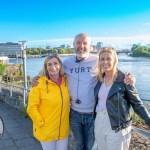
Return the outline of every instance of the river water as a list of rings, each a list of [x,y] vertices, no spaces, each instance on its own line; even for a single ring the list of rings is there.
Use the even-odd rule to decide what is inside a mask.
[[[134,74],[136,78],[136,86],[141,98],[146,99],[150,99],[150,58],[131,57],[124,54],[119,54],[118,57],[119,62],[118,64],[118,68],[123,72],[130,72]],[[26,66],[27,68],[27,74],[32,78],[37,75],[40,71],[43,65],[43,63],[45,59],[46,58],[42,57],[40,58],[29,58],[28,57]],[[11,61],[10,59],[10,63],[16,63],[16,60],[12,59]],[[62,61],[68,57],[61,57]],[[19,58],[18,63],[21,63],[21,61]]]

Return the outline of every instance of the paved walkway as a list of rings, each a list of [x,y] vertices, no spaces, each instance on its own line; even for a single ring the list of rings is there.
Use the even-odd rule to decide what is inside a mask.
[[[4,122],[4,134],[2,138],[0,140],[0,150],[42,150],[42,148],[39,142],[33,137],[32,132],[32,121],[28,118],[23,118],[21,114],[21,112],[5,103],[2,101],[0,101],[0,115],[2,118]]]

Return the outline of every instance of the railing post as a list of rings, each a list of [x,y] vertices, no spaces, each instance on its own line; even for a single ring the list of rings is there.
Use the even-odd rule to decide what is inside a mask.
[[[12,86],[10,86],[10,95],[12,98]]]
[[[27,85],[27,79],[26,66],[26,50],[24,48],[24,43],[27,41],[19,41],[22,45],[22,56],[23,64],[24,78],[24,85],[23,96],[24,102],[23,103],[25,107],[26,105],[26,99]]]
[[[24,87],[23,92],[23,105],[26,106],[26,89]]]

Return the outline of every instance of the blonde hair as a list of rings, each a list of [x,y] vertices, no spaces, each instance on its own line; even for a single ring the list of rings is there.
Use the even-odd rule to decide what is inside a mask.
[[[99,79],[102,83],[103,80],[104,72],[101,67],[100,64],[100,55],[104,52],[108,52],[112,54],[114,58],[114,62],[112,70],[113,70],[112,77],[113,81],[116,79],[118,72],[117,66],[118,60],[117,54],[115,49],[111,47],[102,47],[100,50],[99,54],[99,58],[96,70],[98,81]]]
[[[47,63],[50,59],[55,58],[57,59],[61,66],[60,71],[60,76],[64,75],[64,68],[61,60],[58,55],[59,54],[52,54],[50,55],[45,59],[42,70],[40,74],[40,76],[47,76]]]

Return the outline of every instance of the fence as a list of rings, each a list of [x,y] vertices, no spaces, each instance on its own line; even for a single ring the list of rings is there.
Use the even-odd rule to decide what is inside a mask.
[[[22,103],[25,108],[27,105],[27,97],[29,89],[27,88],[22,87],[24,86],[17,86],[5,83],[0,82],[0,99],[1,99],[12,105],[17,108],[18,108],[22,107]]]

